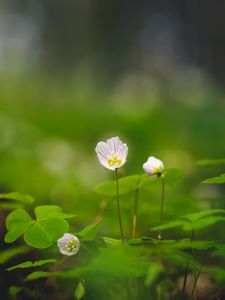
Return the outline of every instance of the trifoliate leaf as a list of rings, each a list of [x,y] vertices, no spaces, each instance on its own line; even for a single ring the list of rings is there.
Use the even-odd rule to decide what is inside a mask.
[[[14,241],[24,233],[24,239],[27,244],[35,248],[46,248],[50,246],[68,230],[69,226],[67,222],[64,218],[71,217],[75,215],[67,214],[63,213],[60,207],[53,205],[43,205],[35,208],[36,221],[35,219],[34,221],[24,209],[17,209],[10,213],[7,218],[6,222],[6,226],[8,231],[5,237],[5,242],[10,243]]]

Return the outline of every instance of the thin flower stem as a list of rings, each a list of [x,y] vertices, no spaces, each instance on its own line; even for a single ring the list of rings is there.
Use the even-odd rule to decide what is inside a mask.
[[[160,211],[160,225],[162,224],[163,218],[163,210],[164,200],[165,184],[164,176],[162,173],[161,177],[162,181],[162,192],[161,196]],[[160,240],[162,239],[162,235],[160,230],[158,234],[158,239]]]
[[[197,282],[201,273],[202,267],[202,265],[201,265],[198,272],[195,277],[194,282],[194,283],[191,295],[192,299],[194,299],[194,295],[197,284]]]
[[[188,259],[187,265],[185,271],[183,284],[182,293],[184,296],[186,288],[187,280],[189,269],[189,261]],[[191,242],[193,242],[194,238],[195,232],[196,231],[192,230],[191,235]],[[192,257],[194,255],[193,250],[193,248],[191,248]]]
[[[132,239],[135,239],[136,233],[137,216],[138,201],[139,197],[139,190],[138,187],[135,191],[134,207],[132,222]]]
[[[204,255],[198,271],[194,278],[194,282],[192,292],[191,294],[193,300],[194,299],[196,288],[198,280],[201,274],[202,268],[205,263],[206,258]]]
[[[133,240],[136,236],[136,232],[137,218],[137,214],[139,198],[139,183],[140,179],[139,177],[137,184],[137,188],[135,189],[134,200],[133,219],[132,217],[132,232],[131,236]]]
[[[121,211],[120,206],[119,191],[119,186],[118,173],[118,169],[115,169],[116,185],[116,195],[117,205],[117,209],[119,224],[121,236],[122,241],[125,242],[123,230],[122,224]]]

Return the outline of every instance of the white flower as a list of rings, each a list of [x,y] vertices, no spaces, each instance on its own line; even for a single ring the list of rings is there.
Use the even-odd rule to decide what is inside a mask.
[[[143,166],[144,171],[150,176],[155,177],[160,177],[163,173],[164,169],[164,165],[162,161],[152,156],[150,156],[147,161],[147,162],[144,163]]]
[[[128,153],[128,149],[127,145],[122,142],[119,138],[120,137],[113,137],[104,142],[99,142],[96,147],[95,150],[97,154],[99,160],[102,165],[106,168],[110,170],[114,170],[119,168],[123,166],[125,164],[127,155]]]
[[[80,242],[78,238],[72,234],[68,233],[65,233],[64,236],[57,240],[57,245],[61,254],[69,256],[75,255],[78,251],[80,247]]]

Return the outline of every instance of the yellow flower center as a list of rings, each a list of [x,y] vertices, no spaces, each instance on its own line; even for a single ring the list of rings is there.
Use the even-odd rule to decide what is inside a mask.
[[[74,249],[75,248],[77,247],[77,241],[75,240],[71,240],[67,245],[67,250],[68,252],[72,252]]]
[[[112,158],[108,159],[108,163],[110,167],[114,166],[115,165],[119,166],[120,164],[121,166],[122,160],[120,159],[116,156],[115,156]]]
[[[160,177],[161,176],[163,172],[163,168],[161,167],[157,167],[153,169],[152,174],[158,176],[156,177]]]

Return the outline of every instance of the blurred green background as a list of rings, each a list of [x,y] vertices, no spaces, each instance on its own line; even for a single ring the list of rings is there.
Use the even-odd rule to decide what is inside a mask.
[[[80,228],[94,221],[101,208],[101,199],[93,191],[94,187],[102,181],[114,178],[112,173],[100,166],[94,150],[97,142],[118,135],[129,147],[128,160],[120,175],[142,173],[142,165],[150,154],[163,160],[166,167],[179,167],[184,175],[180,185],[172,192],[167,190],[166,199],[165,218],[169,219],[194,210],[210,207],[224,206],[221,199],[221,187],[200,185],[203,179],[221,174],[222,169],[216,166],[204,169],[196,164],[199,159],[223,157],[225,148],[224,137],[225,128],[224,115],[224,64],[225,30],[223,14],[225,7],[224,3],[215,5],[209,1],[204,2],[204,7],[194,1],[175,1],[169,4],[162,1],[146,1],[142,3],[113,1],[23,1],[2,1],[0,7],[0,184],[1,192],[16,191],[32,195],[37,203],[52,203],[60,205],[67,211],[78,215],[74,227]],[[148,191],[140,208],[140,229],[145,230],[158,222],[159,191]],[[110,201],[102,227],[102,232],[106,234],[114,230],[114,234],[119,235],[114,213],[114,203]],[[129,227],[133,197],[122,198],[126,218],[126,231]]]

